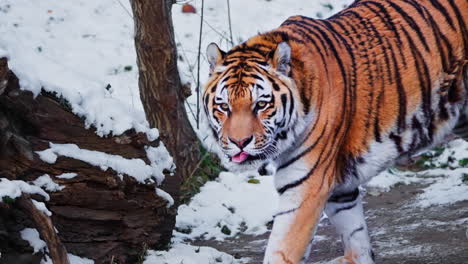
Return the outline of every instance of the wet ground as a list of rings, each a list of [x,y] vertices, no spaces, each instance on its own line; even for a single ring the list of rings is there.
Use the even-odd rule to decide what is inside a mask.
[[[367,195],[364,199],[367,220],[371,234],[373,248],[376,254],[376,263],[393,264],[468,264],[468,200],[447,206],[435,206],[428,208],[418,208],[411,205],[417,193],[421,192],[422,185],[413,184],[411,185],[401,185],[394,188],[389,192],[374,196]],[[254,236],[243,235],[224,241],[199,241],[195,244],[202,246],[209,246],[238,257],[250,257],[249,263],[261,263],[268,236],[268,233],[261,236]],[[343,254],[341,243],[338,236],[334,232],[333,228],[325,218],[317,230],[318,239],[315,243],[310,263],[321,263],[335,258]]]

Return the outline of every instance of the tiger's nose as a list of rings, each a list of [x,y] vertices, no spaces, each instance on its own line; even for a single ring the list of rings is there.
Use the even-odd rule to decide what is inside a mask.
[[[254,136],[251,136],[246,138],[240,139],[236,139],[229,137],[229,140],[237,146],[242,149],[243,148],[249,144],[252,141],[253,137]]]

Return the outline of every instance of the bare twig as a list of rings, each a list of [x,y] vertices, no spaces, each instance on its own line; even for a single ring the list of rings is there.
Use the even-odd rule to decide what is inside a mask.
[[[230,0],[227,0],[228,16],[228,20],[230,36],[230,40],[231,46],[234,46],[232,30],[231,17],[230,4]]]
[[[211,29],[216,33],[222,38],[229,42],[230,41],[229,38],[224,35],[225,34],[221,32],[205,20],[202,18],[201,18],[204,23]]]
[[[199,129],[200,106],[200,66],[201,48],[202,36],[203,28],[204,8],[204,0],[202,0],[201,11],[200,29],[199,34],[198,52],[197,67],[197,84],[196,88],[197,96],[197,116],[196,120],[197,124],[197,129]]]
[[[122,4],[120,0],[116,0],[119,4],[126,12],[130,17],[132,20],[133,18],[133,16],[132,15],[126,7]]]

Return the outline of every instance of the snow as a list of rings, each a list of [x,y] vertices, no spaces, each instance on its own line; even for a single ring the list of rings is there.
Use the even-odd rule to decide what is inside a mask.
[[[164,174],[161,172],[165,169],[170,170],[172,165],[172,158],[166,157],[160,157],[157,159],[152,155],[156,154],[161,154],[164,147],[162,146],[155,148],[148,148],[152,161],[151,165],[146,164],[142,159],[127,159],[120,156],[92,150],[80,149],[76,144],[58,144],[50,143],[50,148],[43,151],[37,152],[39,155],[46,153],[48,158],[55,155],[54,161],[59,156],[63,156],[83,161],[90,164],[101,168],[101,170],[105,171],[110,168],[117,172],[120,175],[125,174],[134,178],[141,183],[156,180],[157,183],[161,183],[164,178]],[[159,160],[163,163],[158,164]]]
[[[44,190],[37,186],[31,185],[23,181],[19,180],[9,180],[5,178],[0,178],[0,196],[1,198],[6,197],[13,199],[20,197],[23,193],[34,194],[38,194],[43,196],[47,200],[51,199],[50,198],[49,196]]]
[[[76,173],[65,173],[55,176],[56,178],[63,179],[71,179],[79,175]]]
[[[440,167],[444,166],[452,168],[459,167],[462,160],[466,159],[468,166],[468,142],[461,139],[457,139],[448,143],[444,150],[439,154],[434,151],[427,153],[434,158],[430,159],[425,162],[425,165],[429,167]]]
[[[164,199],[168,202],[167,207],[168,208],[172,207],[174,204],[174,200],[171,195],[166,192],[163,190],[159,188],[156,188],[156,194],[160,197]]]
[[[37,209],[41,211],[48,216],[51,216],[52,214],[47,208],[45,204],[46,203],[35,201],[37,200],[32,199],[31,200],[33,204],[36,208]]]
[[[50,192],[54,192],[63,190],[66,187],[61,186],[53,181],[49,175],[47,174],[46,174],[39,177],[35,180],[33,182],[34,185],[44,188],[46,191]]]
[[[177,264],[181,263],[186,264],[202,264],[200,263],[213,264],[217,263],[224,264],[233,264],[248,263],[246,259],[237,260],[232,256],[226,253],[220,252],[215,249],[208,247],[200,247],[182,244],[176,244],[168,251],[157,251],[149,250],[148,255],[143,263],[144,264]]]
[[[244,174],[235,174],[226,172],[222,172],[217,180],[206,183],[201,189],[200,193],[194,196],[188,205],[181,205],[178,210],[176,225],[177,230],[176,237],[186,239],[191,239],[202,237],[206,239],[213,238],[219,240],[234,236],[240,232],[255,235],[264,234],[267,230],[267,223],[273,220],[273,216],[277,211],[278,196],[274,188],[273,177],[268,176],[260,177],[250,177],[248,173]]]
[[[464,175],[468,175],[468,168],[458,168],[453,170],[439,169],[428,170],[424,172],[424,176],[428,176],[437,177],[431,185],[423,189],[423,193],[418,195],[415,205],[421,207],[426,208],[435,205],[449,205],[461,201],[468,201],[468,182],[463,182],[462,179]]]
[[[50,164],[54,164],[55,163],[57,159],[57,155],[50,149],[45,149],[47,150],[40,151],[36,151],[36,152],[39,156],[40,159],[45,162]]]
[[[80,257],[69,253],[67,254],[70,264],[94,264],[94,261],[90,259],[82,257]],[[45,260],[42,260],[40,264],[54,264],[49,256],[45,255]]]
[[[22,89],[30,90],[36,95],[43,89],[50,92],[55,92],[68,100],[74,113],[84,118],[87,127],[94,126],[98,135],[104,136],[109,134],[118,135],[132,128],[139,132],[147,132],[153,140],[157,135],[156,131],[150,129],[139,98],[138,83],[138,74],[133,39],[133,20],[115,0],[91,1],[55,1],[3,0],[0,6],[3,10],[0,20],[0,49],[9,57],[9,66],[19,78]],[[129,10],[129,1],[122,2]]]
[[[406,172],[393,168],[385,170],[378,175],[374,177],[368,182],[365,185],[367,189],[372,190],[376,190],[386,192],[390,191],[394,187],[398,184],[408,184],[412,183],[421,182],[422,180],[421,178],[417,178],[415,174],[411,172]]]
[[[449,142],[444,146],[439,147],[422,155],[421,158],[426,160],[422,163],[427,169],[417,172],[405,171],[405,172],[395,169],[388,169],[370,180],[366,185],[372,195],[375,189],[386,192],[398,184],[408,184],[412,183],[425,184],[428,186],[423,188],[423,193],[416,196],[416,201],[410,201],[411,205],[425,208],[436,205],[449,205],[461,201],[468,201],[468,142],[461,139],[457,139]]]
[[[164,179],[163,171],[167,170],[168,171],[174,171],[176,168],[175,164],[173,161],[173,159],[161,141],[159,147],[147,147],[146,150],[147,156],[150,162],[153,169],[154,174],[158,184],[161,184]]]
[[[20,232],[21,238],[29,243],[29,244],[33,249],[34,253],[36,253],[45,249],[46,249],[47,245],[46,245],[45,241],[41,240],[39,234],[39,233],[36,229],[30,228],[26,228],[21,231]]]
[[[29,243],[29,244],[33,249],[34,253],[36,253],[40,251],[48,251],[47,247],[46,242],[41,239],[40,238],[39,233],[36,229],[32,228],[26,228],[21,231],[20,232],[21,238]],[[94,261],[86,258],[82,258],[72,254],[68,254],[68,259],[69,257],[70,264],[94,264]],[[45,255],[45,259],[41,260],[41,264],[53,264],[52,260],[51,259],[48,255]]]

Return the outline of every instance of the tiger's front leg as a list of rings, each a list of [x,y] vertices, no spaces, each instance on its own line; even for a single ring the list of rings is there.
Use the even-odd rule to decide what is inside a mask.
[[[263,264],[294,264],[301,263],[307,258],[310,247],[308,247],[312,240],[317,225],[328,198],[333,182],[332,170],[323,170],[318,168],[315,175],[307,175],[307,171],[290,169],[276,173],[275,178],[275,185],[280,195],[279,210],[275,217],[272,231],[268,243]]]
[[[362,198],[359,194],[359,189],[355,188],[354,190],[342,190],[334,191],[333,195],[330,197],[326,206],[325,211],[330,221],[342,239],[345,255],[328,263],[331,264],[374,264],[374,255],[372,251],[367,227],[364,216],[362,202]]]

